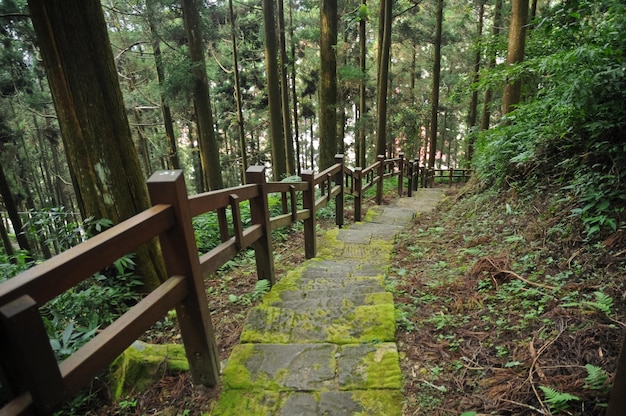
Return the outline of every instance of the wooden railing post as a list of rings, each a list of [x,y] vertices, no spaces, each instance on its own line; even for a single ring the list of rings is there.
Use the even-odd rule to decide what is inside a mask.
[[[2,356],[3,366],[9,367],[6,375],[8,379],[9,385],[3,387],[9,390],[12,395],[28,392],[38,414],[48,414],[65,399],[64,394],[64,384],[42,320],[36,303],[29,295],[24,295],[1,307],[0,312],[1,329],[0,334],[0,352]]]
[[[316,255],[316,226],[315,195],[314,174],[312,170],[306,170],[301,173],[302,180],[308,183],[308,189],[303,192],[303,207],[305,210],[309,210],[309,217],[304,220],[305,255],[306,259],[314,258]]]
[[[173,206],[176,220],[176,225],[160,236],[162,250],[169,276],[182,275],[188,279],[188,295],[176,309],[177,316],[186,353],[194,383],[212,387],[217,384],[219,375],[219,358],[202,276],[200,270],[199,260],[188,202],[188,198],[182,170],[156,171],[148,180],[147,184],[152,204],[168,204]]]
[[[403,191],[404,166],[404,153],[400,151],[399,155],[399,159],[398,163],[399,167],[398,184],[398,193],[399,197],[402,197]]]
[[[336,173],[335,178],[335,186],[340,186],[341,188],[339,194],[335,198],[335,202],[336,210],[335,214],[336,220],[336,224],[340,229],[344,223],[344,186],[343,182],[344,174],[344,154],[335,154],[335,163],[341,165],[339,172]]]
[[[382,205],[383,193],[384,176],[385,160],[385,155],[378,155],[377,160],[379,163],[377,171],[378,177],[377,189],[376,196],[376,205]]]
[[[414,160],[409,160],[408,165],[408,173],[407,171],[408,180],[407,197],[412,197],[414,183],[415,177],[415,170],[414,172],[415,165]]]
[[[362,187],[362,179],[363,175],[362,173],[363,167],[356,167],[354,171],[354,195],[355,193],[354,202],[354,219],[357,223],[361,221],[362,213],[363,194]]]
[[[264,279],[269,281],[272,286],[275,284],[275,277],[273,251],[268,200],[266,189],[266,183],[265,168],[262,166],[250,166],[246,172],[246,176],[248,184],[256,184],[259,188],[259,196],[250,200],[251,218],[253,224],[260,224],[263,228],[263,236],[253,244],[258,278],[260,280]]]
[[[453,168],[449,168],[449,187],[452,187],[453,179],[453,174],[454,170]]]
[[[419,159],[415,159],[414,162],[414,174],[415,176],[413,184],[413,191],[417,191],[419,187],[420,173]]]

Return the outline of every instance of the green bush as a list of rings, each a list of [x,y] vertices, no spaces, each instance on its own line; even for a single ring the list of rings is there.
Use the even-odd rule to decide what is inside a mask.
[[[615,231],[621,226],[626,190],[626,149],[623,138],[626,133],[626,109],[623,98],[626,92],[626,6],[617,0],[591,1],[581,0],[558,5],[545,12],[529,39],[526,62],[512,68],[501,68],[487,78],[498,82],[507,77],[521,76],[527,88],[527,98],[497,126],[479,135],[473,162],[478,177],[488,185],[504,187],[512,183],[557,183],[568,191],[571,204],[575,206],[572,214],[581,219],[589,237],[597,237],[603,232]]]

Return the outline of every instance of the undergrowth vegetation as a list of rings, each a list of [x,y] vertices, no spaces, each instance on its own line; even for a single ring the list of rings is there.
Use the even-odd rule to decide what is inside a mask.
[[[623,226],[626,189],[626,148],[623,143],[626,130],[626,106],[623,99],[626,86],[626,5],[618,0],[587,1],[579,0],[558,5],[543,12],[528,38],[525,63],[494,71],[483,78],[486,84],[499,84],[505,79],[521,79],[526,88],[525,100],[498,125],[480,134],[473,163],[478,175],[487,186],[501,187],[526,185],[528,190],[543,191],[542,186],[546,183],[561,186],[563,200],[572,216],[582,219],[587,238],[598,239],[605,233],[615,232]]]
[[[395,293],[400,345],[406,379],[408,414],[450,415],[461,414],[568,414],[589,415],[604,414],[624,330],[625,308],[618,302],[626,293],[622,276],[626,269],[623,262],[624,242],[613,237],[593,244],[587,241],[582,222],[559,208],[563,203],[558,192],[551,193],[552,197],[527,196],[510,189],[504,192],[490,191],[471,193],[471,186],[457,196],[451,196],[438,213],[423,215],[411,230],[402,235],[397,246],[397,261],[388,278],[388,287]]]

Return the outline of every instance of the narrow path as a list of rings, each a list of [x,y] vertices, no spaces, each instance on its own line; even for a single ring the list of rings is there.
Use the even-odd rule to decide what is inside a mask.
[[[414,197],[397,199],[390,205],[370,208],[365,221],[340,230],[329,230],[318,244],[318,257],[305,262],[302,267],[291,271],[276,284],[260,305],[251,310],[245,322],[239,345],[234,348],[223,374],[223,392],[211,415],[263,416],[372,415],[398,416],[402,414],[402,379],[396,342],[395,313],[392,294],[385,291],[384,278],[390,263],[395,236],[411,221],[416,212],[430,211],[443,197],[443,189],[420,189]]]

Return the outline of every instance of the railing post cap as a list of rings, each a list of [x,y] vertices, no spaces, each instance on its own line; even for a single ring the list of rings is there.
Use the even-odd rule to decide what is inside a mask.
[[[252,165],[254,166],[249,166],[246,171],[246,172],[255,173],[264,172],[266,168],[262,165]]]
[[[155,182],[173,182],[179,177],[183,174],[183,170],[177,169],[175,170],[160,170],[156,171],[151,175],[147,181],[148,183]]]

